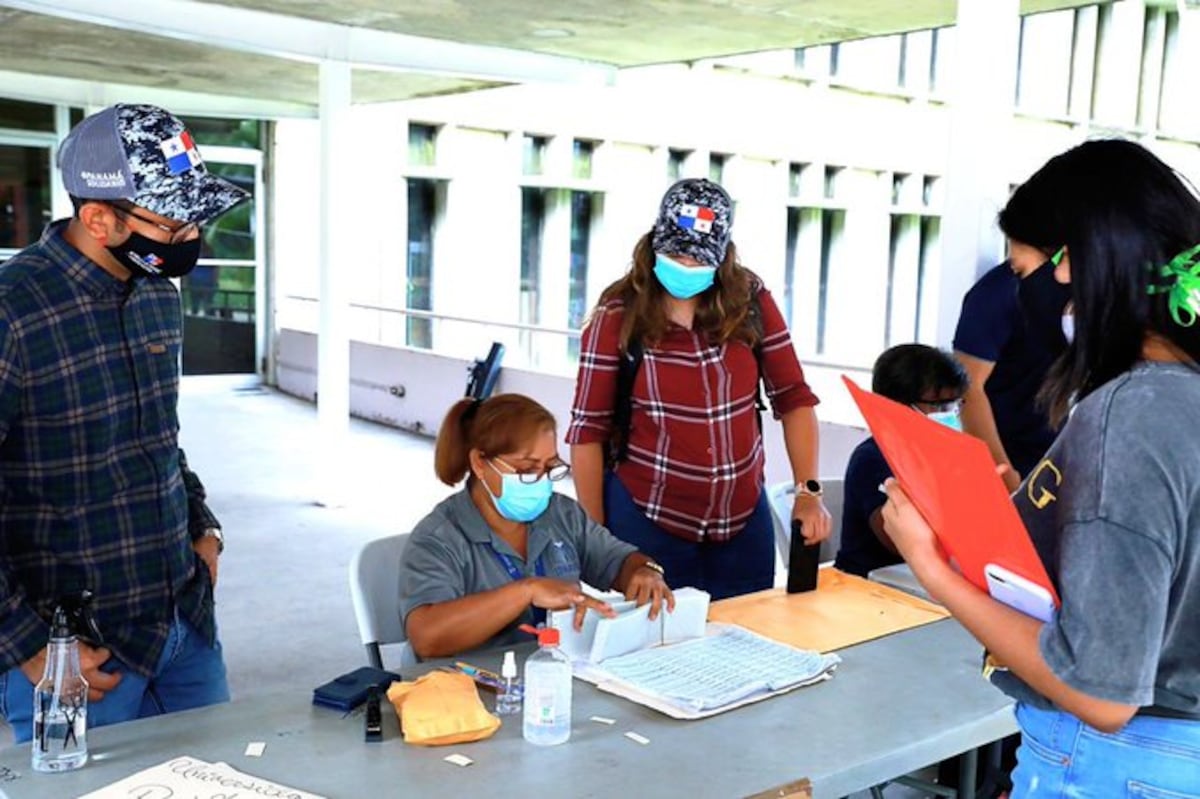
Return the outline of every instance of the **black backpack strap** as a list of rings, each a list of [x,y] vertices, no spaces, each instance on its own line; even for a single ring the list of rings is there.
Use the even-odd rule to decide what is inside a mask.
[[[612,468],[627,457],[629,435],[632,417],[632,396],[634,383],[644,357],[644,351],[640,339],[635,336],[628,342],[625,353],[619,353],[615,397],[613,408],[613,416],[608,448],[608,466]]]
[[[758,417],[760,434],[762,430],[762,413],[768,409],[763,394],[764,375],[762,366],[763,346],[765,330],[758,293],[762,285],[756,278],[751,284],[751,298],[748,313],[748,319],[755,333],[755,342],[752,348],[758,372],[756,386],[756,406]]]

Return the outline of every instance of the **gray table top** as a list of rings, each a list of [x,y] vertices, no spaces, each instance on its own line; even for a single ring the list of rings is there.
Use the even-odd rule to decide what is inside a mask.
[[[348,716],[309,705],[309,695],[276,695],[90,730],[91,763],[69,774],[41,775],[30,771],[28,745],[0,750],[0,790],[12,799],[77,796],[180,754],[226,763],[251,774],[335,799],[384,795],[423,796],[496,796],[617,797],[742,797],[809,778],[817,798],[843,796],[1015,732],[1010,701],[980,677],[980,646],[954,621],[946,620],[842,650],[843,661],[832,680],[699,721],[678,721],[575,680],[572,737],[566,745],[542,749],[522,741],[519,717],[508,717],[493,738],[470,744],[428,748],[404,745],[395,716],[386,705],[383,743],[364,743],[362,710]],[[475,762],[465,769],[442,761],[449,753],[464,753]],[[267,742],[261,759],[243,756],[249,741]],[[617,719],[612,727],[588,721],[593,714]],[[622,735],[633,730],[651,741],[643,746]],[[486,656],[472,659],[478,665],[499,667]]]

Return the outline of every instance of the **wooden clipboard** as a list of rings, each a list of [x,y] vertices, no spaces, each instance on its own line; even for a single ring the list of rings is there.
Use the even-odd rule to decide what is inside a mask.
[[[789,595],[781,587],[713,602],[709,610],[709,621],[736,624],[774,640],[800,648],[827,653],[887,635],[947,618],[951,615],[941,606],[883,585],[828,567],[819,570],[817,590]]]

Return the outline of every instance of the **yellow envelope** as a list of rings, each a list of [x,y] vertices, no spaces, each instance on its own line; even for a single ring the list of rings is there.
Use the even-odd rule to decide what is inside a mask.
[[[395,708],[401,722],[405,742],[409,744],[431,746],[453,744],[480,740],[490,737],[500,726],[501,720],[487,711],[480,700],[474,680],[464,674],[433,671],[413,681],[393,682],[386,695]]]

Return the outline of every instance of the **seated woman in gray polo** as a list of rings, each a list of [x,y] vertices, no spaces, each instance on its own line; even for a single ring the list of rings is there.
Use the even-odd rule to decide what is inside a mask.
[[[467,478],[463,489],[442,502],[414,528],[400,561],[401,611],[409,641],[418,657],[431,658],[532,640],[517,630],[518,625],[542,622],[546,611],[574,607],[577,630],[588,608],[612,617],[612,607],[581,592],[580,580],[600,589],[615,589],[639,604],[652,603],[650,618],[656,618],[664,601],[671,610],[675,602],[659,565],[594,522],[575,501],[552,490],[552,483],[568,475],[569,466],[558,457],[556,424],[552,413],[533,400],[520,394],[503,394],[481,401],[464,398],[451,407],[440,428],[435,449],[435,470],[440,480],[452,486]]]

